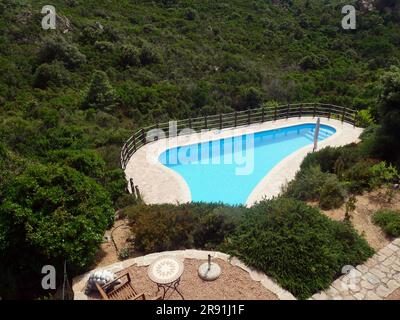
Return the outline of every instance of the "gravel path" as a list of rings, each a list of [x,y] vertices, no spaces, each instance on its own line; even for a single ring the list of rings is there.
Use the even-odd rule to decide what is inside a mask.
[[[204,281],[200,279],[197,273],[198,267],[205,262],[204,260],[192,259],[184,259],[184,271],[178,288],[186,300],[278,300],[277,296],[268,290],[259,282],[255,281],[250,277],[249,273],[238,267],[236,267],[220,259],[213,259],[213,262],[218,263],[222,270],[221,276],[217,280],[210,282]],[[147,274],[148,267],[132,266],[128,268],[135,290],[139,293],[144,292],[149,299],[153,298],[162,293],[162,290],[157,293],[157,285],[150,280]],[[169,291],[164,300],[182,300],[180,296],[174,291]],[[88,299],[99,299],[98,294],[92,294]],[[124,270],[117,273],[118,275],[127,270]]]
[[[185,259],[184,264],[185,269],[179,286],[179,290],[186,300],[224,300],[228,299],[237,300],[274,300],[278,299],[275,295],[263,287],[260,282],[253,281],[248,273],[240,268],[235,267],[224,261],[219,259],[213,261],[218,263],[222,270],[221,276],[216,280],[211,282],[207,282],[200,279],[197,273],[198,267],[206,261],[194,259]],[[134,266],[129,268],[135,287],[138,291],[147,293],[153,297],[157,295],[157,286],[147,277],[147,267],[138,267]],[[168,300],[181,300],[180,296],[175,292],[168,292],[165,299]]]

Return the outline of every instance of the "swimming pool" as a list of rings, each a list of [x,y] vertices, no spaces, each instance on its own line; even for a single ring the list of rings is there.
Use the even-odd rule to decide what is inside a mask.
[[[257,185],[278,163],[291,154],[305,146],[313,144],[316,125],[311,123],[293,126],[223,139],[218,139],[201,143],[173,148],[164,151],[159,157],[160,162],[183,177],[191,191],[192,202],[221,202],[232,205],[245,204],[249,196]],[[328,125],[321,125],[318,137],[319,141],[325,140],[337,131]]]

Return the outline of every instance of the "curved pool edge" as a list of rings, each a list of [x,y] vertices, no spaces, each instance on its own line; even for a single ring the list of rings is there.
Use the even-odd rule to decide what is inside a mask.
[[[147,144],[134,154],[127,165],[125,172],[128,181],[131,177],[136,185],[138,185],[144,202],[150,204],[175,203],[186,203],[192,200],[190,189],[184,178],[173,170],[157,161],[150,163],[147,159],[149,155],[157,159],[166,150],[177,147],[235,136],[272,130],[291,126],[317,122],[315,117],[304,117],[300,118],[292,118],[256,124],[237,128],[220,130],[213,130],[204,134],[200,138],[196,135],[185,136],[161,140]],[[294,177],[299,168],[302,161],[308,152],[312,151],[313,146],[309,145],[294,152],[278,164],[260,181],[247,199],[246,205],[250,206],[260,201],[264,198],[271,198],[279,194],[283,185]],[[333,119],[321,118],[321,124],[327,125],[335,129],[336,133],[319,143],[319,149],[325,146],[342,146],[353,142],[357,142],[363,129],[355,128],[351,125]]]

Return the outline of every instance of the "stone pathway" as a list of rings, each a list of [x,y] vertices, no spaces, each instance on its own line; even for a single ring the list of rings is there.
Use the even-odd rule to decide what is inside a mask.
[[[382,249],[372,257],[364,264],[358,266],[347,274],[334,281],[329,289],[312,296],[311,300],[382,300],[388,297],[391,293],[400,288],[400,238],[395,240]]]

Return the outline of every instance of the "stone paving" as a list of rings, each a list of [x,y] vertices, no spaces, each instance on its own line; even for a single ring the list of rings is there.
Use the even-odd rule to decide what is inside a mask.
[[[311,300],[382,300],[386,298],[393,292],[400,287],[400,238],[395,240],[379,251],[362,265],[358,266],[347,274],[334,281],[329,289],[312,296]]]

